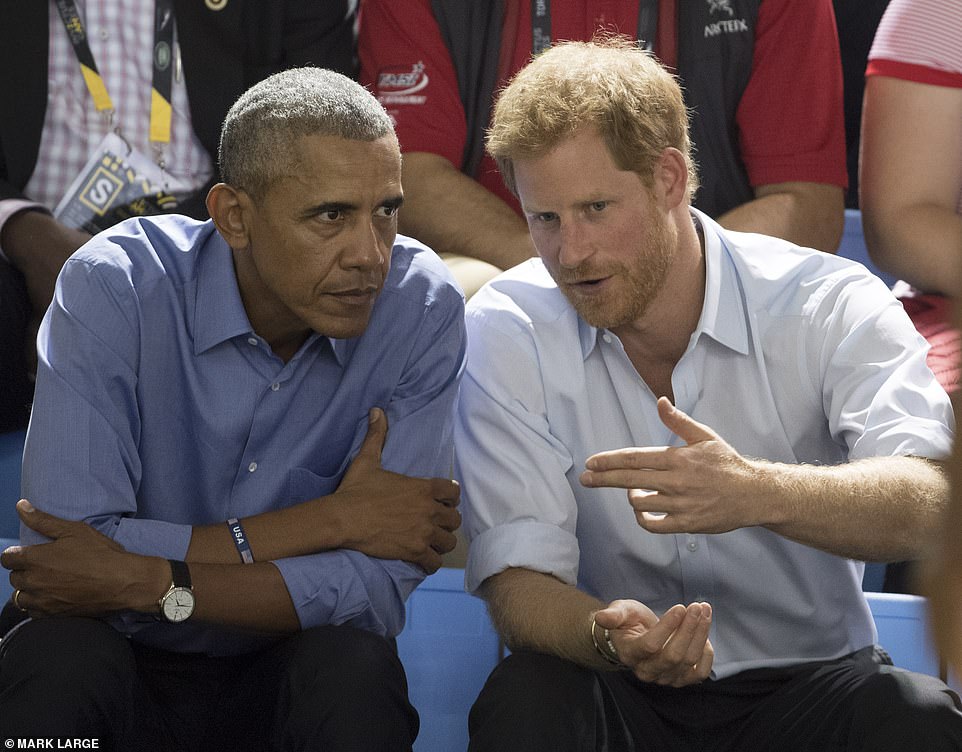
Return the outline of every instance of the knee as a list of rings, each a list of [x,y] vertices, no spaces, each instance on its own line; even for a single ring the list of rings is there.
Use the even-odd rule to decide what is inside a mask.
[[[337,687],[337,694],[349,701],[384,692],[385,688],[400,689],[406,694],[406,682],[402,665],[392,644],[386,639],[365,630],[341,626],[324,626],[306,630],[296,638],[296,644],[289,667],[291,681],[303,690],[312,686],[326,693],[333,687]]]
[[[83,729],[101,728],[100,719],[122,716],[129,703],[130,690],[136,681],[136,663],[126,640],[108,625],[93,619],[58,618],[29,621],[4,638],[0,652],[0,724],[6,732],[13,731],[23,734],[65,735]]]
[[[943,683],[934,677],[893,669],[883,669],[861,687],[858,698],[859,718],[855,725],[870,729],[867,735],[889,743],[907,733],[906,744],[910,741],[928,750],[957,749],[962,741],[962,716],[958,696]]]
[[[549,723],[559,721],[570,714],[573,708],[593,707],[598,681],[595,673],[558,657],[532,652],[518,652],[506,657],[492,672],[471,711],[471,724],[480,723],[490,716],[499,718],[499,722],[509,723],[511,718],[534,720],[539,719]]]
[[[14,633],[6,638],[0,658],[5,683],[9,680],[52,685],[50,690],[73,696],[93,692],[100,694],[123,685],[124,681],[136,675],[136,664],[125,638],[108,625],[98,620],[83,618],[35,619],[24,624]]]

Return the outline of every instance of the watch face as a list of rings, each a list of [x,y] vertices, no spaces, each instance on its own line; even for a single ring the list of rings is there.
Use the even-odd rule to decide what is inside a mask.
[[[194,597],[192,592],[185,588],[173,588],[166,596],[163,601],[163,614],[168,621],[176,623],[186,620],[192,614],[194,607]]]

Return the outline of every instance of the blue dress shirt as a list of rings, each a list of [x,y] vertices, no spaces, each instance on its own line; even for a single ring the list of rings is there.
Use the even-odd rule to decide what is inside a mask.
[[[464,530],[471,541],[466,577],[470,591],[509,566],[550,573],[604,601],[635,598],[660,613],[675,604],[704,600],[713,605],[714,678],[747,669],[838,657],[874,643],[877,633],[860,585],[864,565],[793,542],[765,528],[753,527],[716,535],[657,535],[640,528],[622,489],[585,488],[578,481],[588,455],[629,446],[667,446],[681,443],[657,418],[656,397],[639,376],[616,336],[582,321],[537,259],[505,272],[472,297],[467,312],[469,355],[455,427],[456,473],[462,484]],[[953,440],[951,404],[925,364],[926,345],[885,285],[853,262],[759,235],[728,232],[695,210],[705,238],[706,286],[701,319],[671,377],[677,407],[715,430],[743,455],[788,463],[834,464],[872,456],[911,455],[942,458]]]
[[[25,446],[22,494],[41,509],[68,519],[84,520],[134,553],[184,559],[194,526],[260,514],[334,492],[365,435],[369,408],[383,407],[390,423],[382,466],[405,475],[451,477],[451,418],[464,360],[463,297],[437,255],[415,241],[399,236],[394,247],[390,271],[363,336],[344,341],[313,334],[286,364],[250,326],[238,289],[230,249],[212,225],[174,215],[128,220],[88,241],[65,265],[39,335],[39,364],[35,402]],[[386,635],[398,634],[404,622],[404,600],[426,573],[409,563],[371,558],[353,550],[334,550],[274,562],[286,583],[302,627],[345,623]],[[261,645],[260,638],[196,624],[169,625],[128,613],[119,626],[145,642],[167,649],[221,654],[242,652]],[[24,544],[40,542],[40,536],[22,526]]]

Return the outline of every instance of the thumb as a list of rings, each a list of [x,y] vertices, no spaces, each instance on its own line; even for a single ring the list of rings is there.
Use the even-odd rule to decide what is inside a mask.
[[[354,461],[362,458],[380,467],[382,453],[388,429],[386,416],[380,408],[374,407],[369,412],[369,420],[367,433]]]
[[[621,599],[613,601],[606,607],[597,611],[594,616],[596,624],[601,627],[611,630],[640,624],[646,627],[650,627],[657,622],[657,615],[646,606],[638,601]]]
[[[16,506],[16,510],[23,524],[32,530],[52,539],[61,537],[70,523],[66,521],[37,509],[26,499],[21,499]]]
[[[658,401],[657,406],[659,416],[663,424],[689,445],[700,442],[719,439],[718,435],[709,427],[696,421],[673,405],[667,397],[661,396]]]

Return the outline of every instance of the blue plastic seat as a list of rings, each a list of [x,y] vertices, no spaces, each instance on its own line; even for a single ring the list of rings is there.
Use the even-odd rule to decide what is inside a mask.
[[[896,666],[921,673],[938,676],[940,672],[939,658],[927,630],[926,600],[920,596],[889,593],[866,593],[879,635],[879,644],[888,652]]]
[[[843,236],[837,254],[843,257],[859,262],[880,278],[890,287],[897,281],[896,277],[879,269],[870,258],[865,244],[860,211],[855,209],[845,209],[845,215]]]
[[[443,568],[423,581],[407,602],[407,624],[397,639],[398,650],[408,678],[410,699],[419,712],[421,723],[419,735],[414,746],[415,752],[462,752],[467,749],[468,740],[467,719],[470,708],[501,655],[500,641],[490,621],[484,602],[464,591],[464,573],[463,569]]]

